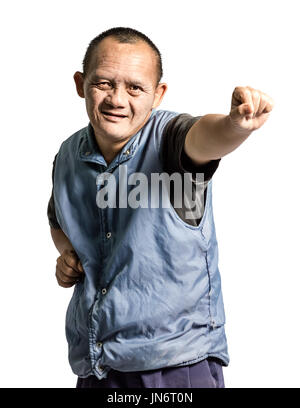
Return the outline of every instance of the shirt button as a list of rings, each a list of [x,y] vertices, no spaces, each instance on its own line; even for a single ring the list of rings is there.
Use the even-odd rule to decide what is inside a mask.
[[[129,155],[130,154],[130,150],[126,150],[125,153],[125,155]]]
[[[103,369],[105,368],[100,365],[98,367],[98,369],[101,371],[105,370]]]
[[[96,345],[98,348],[102,347],[102,342],[97,342]]]
[[[101,292],[102,292],[103,296],[104,295],[107,293],[107,289],[105,288],[103,288]]]
[[[108,240],[111,236],[111,232],[108,232],[106,235],[106,236]]]
[[[86,157],[87,156],[91,154],[91,153],[92,152],[88,151],[86,152],[85,153]]]

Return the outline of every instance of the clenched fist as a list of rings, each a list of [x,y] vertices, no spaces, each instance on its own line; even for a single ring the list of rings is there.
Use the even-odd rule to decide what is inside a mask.
[[[251,88],[249,85],[245,87],[236,87],[232,95],[231,110],[229,116],[234,126],[237,130],[242,132],[245,131],[251,132],[261,127],[265,122],[274,106],[274,102],[271,97],[259,90]]]
[[[84,271],[81,263],[75,251],[68,249],[63,251],[61,255],[57,258],[56,273],[56,277],[59,285],[66,288],[71,287],[77,282],[82,279],[83,279],[84,275]]]

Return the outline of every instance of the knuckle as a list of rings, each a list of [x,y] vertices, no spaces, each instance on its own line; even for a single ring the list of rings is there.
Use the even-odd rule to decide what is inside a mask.
[[[70,275],[70,271],[71,267],[70,269],[66,264],[64,264],[62,269],[61,270],[63,274],[63,275],[68,277]]]
[[[234,90],[234,93],[239,93],[245,88],[241,86],[240,86],[236,86]]]
[[[60,272],[58,268],[56,268],[56,270],[55,275],[57,279],[59,278],[60,274]]]
[[[64,275],[68,276],[72,276],[74,272],[73,271],[72,267],[68,266],[70,265],[68,264],[64,261],[62,265],[62,268],[61,269]]]
[[[253,90],[252,93],[253,97],[257,99],[261,98],[260,97],[260,92],[257,90]]]
[[[65,276],[69,278],[73,278],[77,275],[76,274],[74,271],[71,267],[65,267],[67,268],[63,271]]]
[[[57,279],[61,282],[65,283],[69,283],[72,282],[72,279],[66,275],[63,271],[58,268],[56,268],[56,272],[55,275]]]
[[[60,279],[64,281],[62,282],[69,283],[73,281],[73,278],[64,274],[60,276]]]
[[[66,288],[70,287],[71,285],[65,283],[61,283],[60,286]]]
[[[70,260],[69,265],[72,267],[76,267],[77,261],[75,257],[73,256],[69,258],[71,259]]]
[[[57,276],[57,279],[59,286],[66,288],[73,286],[74,282],[66,282],[66,281],[61,279],[61,278]]]
[[[65,262],[71,267],[75,267],[77,262],[76,257],[74,255],[70,254],[68,254],[65,258]]]
[[[274,100],[270,97],[268,95],[264,94],[264,98],[269,104],[274,105]]]
[[[60,286],[64,285],[63,284],[63,283],[57,274],[56,273],[56,278],[59,285]]]

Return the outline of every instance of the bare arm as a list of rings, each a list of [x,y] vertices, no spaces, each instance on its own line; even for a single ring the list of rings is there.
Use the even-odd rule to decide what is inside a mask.
[[[247,139],[251,132],[240,133],[242,132],[236,132],[230,122],[229,116],[218,114],[207,114],[197,121],[192,127],[187,134],[184,149],[187,155],[197,164],[204,164],[211,160],[218,159],[233,151],[243,142]]]
[[[274,104],[272,99],[267,95],[250,87],[236,87],[232,96],[231,111],[229,115],[215,114],[208,114],[200,118],[192,127],[187,134],[184,147],[186,154],[197,164],[205,164],[211,160],[221,158],[236,149],[239,145],[245,141],[252,132],[260,127],[265,123]]]
[[[74,250],[74,249],[71,243],[67,237],[61,229],[52,228],[50,227],[51,234],[53,242],[54,242],[55,246],[61,255],[64,251],[65,250]]]

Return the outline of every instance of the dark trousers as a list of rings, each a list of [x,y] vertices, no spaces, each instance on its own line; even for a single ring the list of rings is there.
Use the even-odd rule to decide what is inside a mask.
[[[122,372],[111,369],[108,373],[107,377],[100,380],[95,376],[90,376],[86,378],[82,378],[78,377],[76,388],[225,388],[222,366],[220,360],[210,357],[195,364],[178,367],[170,367],[146,371],[126,372]]]

